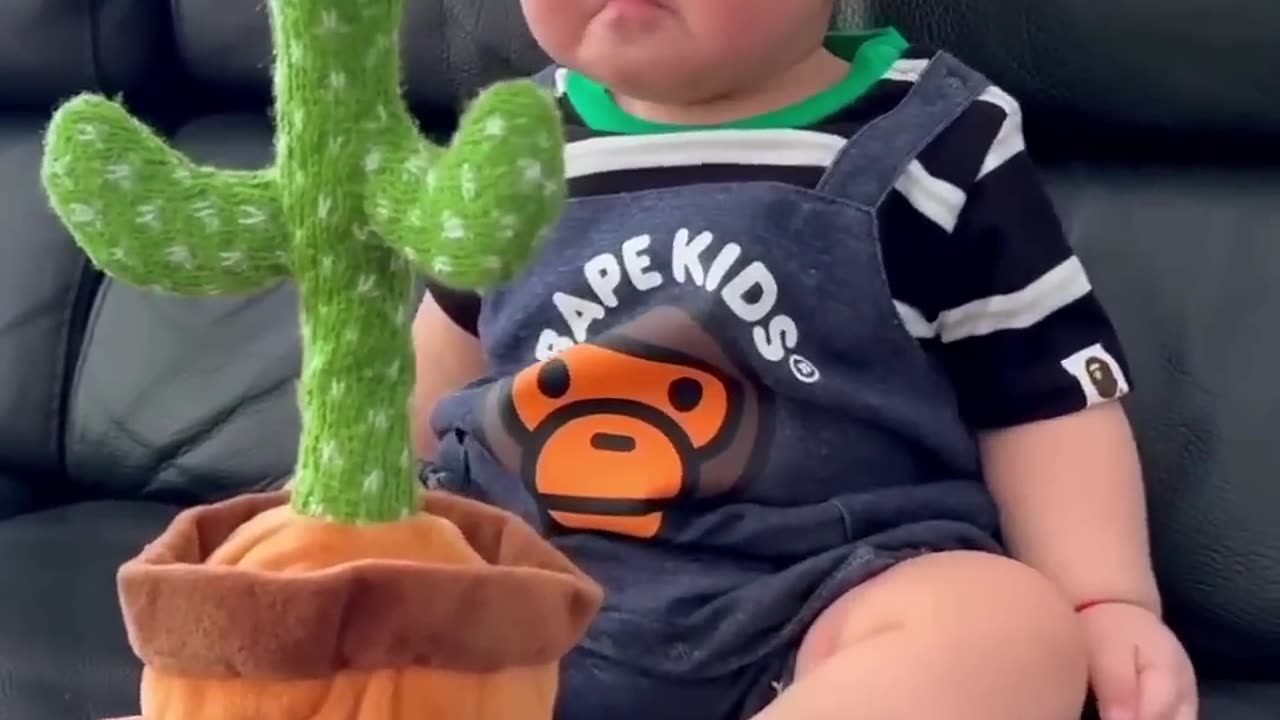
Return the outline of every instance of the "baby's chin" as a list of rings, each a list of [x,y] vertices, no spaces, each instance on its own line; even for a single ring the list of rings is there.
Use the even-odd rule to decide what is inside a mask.
[[[714,89],[705,87],[712,76],[722,74],[717,72],[700,72],[695,69],[703,64],[701,57],[666,46],[650,48],[632,45],[628,47],[595,52],[595,48],[583,47],[571,67],[609,89],[613,94],[649,103],[680,105],[695,103],[715,93]]]

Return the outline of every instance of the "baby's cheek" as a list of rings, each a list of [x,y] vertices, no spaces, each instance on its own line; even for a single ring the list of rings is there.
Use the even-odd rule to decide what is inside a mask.
[[[568,61],[584,33],[587,22],[605,0],[520,0],[528,28],[540,47],[558,63],[564,65],[572,65]]]

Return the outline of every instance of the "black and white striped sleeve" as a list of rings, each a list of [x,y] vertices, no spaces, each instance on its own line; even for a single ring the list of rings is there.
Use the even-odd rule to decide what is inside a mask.
[[[904,175],[882,209],[882,243],[886,272],[902,321],[951,375],[964,416],[978,430],[1007,427],[1064,415],[1124,396],[1128,391],[1127,366],[1111,322],[1093,292],[1084,267],[1070,247],[1057,214],[1024,146],[1020,109],[1008,95],[993,87],[930,145]]]
[[[473,336],[478,336],[478,324],[482,301],[480,295],[472,291],[460,290],[441,285],[428,279],[426,283],[426,290],[429,297],[452,322],[467,333]]]

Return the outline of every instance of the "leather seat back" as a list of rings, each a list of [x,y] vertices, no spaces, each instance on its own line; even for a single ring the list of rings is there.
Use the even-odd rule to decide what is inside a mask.
[[[155,3],[69,0],[18,0],[0,3],[0,427],[0,509],[6,495],[39,494],[62,491],[64,440],[62,429],[68,414],[68,380],[74,372],[98,277],[50,212],[38,180],[43,130],[51,106],[73,93],[90,90],[123,95],[131,99],[160,86],[158,69],[167,66],[166,11]]]

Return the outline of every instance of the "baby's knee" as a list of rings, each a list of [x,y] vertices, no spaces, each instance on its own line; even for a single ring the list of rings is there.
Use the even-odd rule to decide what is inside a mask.
[[[928,618],[933,630],[944,633],[946,627],[963,634],[966,640],[987,646],[998,645],[1009,647],[1012,654],[1023,655],[1013,649],[1021,645],[1041,657],[1051,659],[1064,670],[1074,670],[1082,679],[1087,673],[1085,640],[1078,617],[1065,595],[1047,578],[1032,568],[1009,558],[983,553],[944,553],[922,559],[921,574],[935,574],[935,591]]]
[[[950,552],[924,556],[904,563],[846,594],[816,623],[806,644],[825,650],[824,655],[888,631],[902,632],[905,640],[960,664],[977,662],[987,672],[1003,675],[1007,680],[1061,685],[1064,695],[1083,694],[1087,679],[1087,653],[1078,617],[1063,594],[1042,574],[1014,560],[986,553]]]

